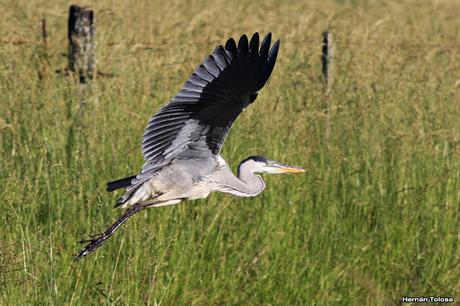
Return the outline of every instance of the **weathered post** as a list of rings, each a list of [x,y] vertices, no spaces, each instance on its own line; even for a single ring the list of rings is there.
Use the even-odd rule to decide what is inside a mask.
[[[69,49],[68,56],[69,65],[68,67],[71,72],[78,73],[79,79],[81,84],[86,83],[87,79],[93,79],[96,75],[96,59],[95,52],[96,48],[95,43],[95,32],[94,13],[92,10],[73,5],[69,9],[68,30]]]
[[[48,35],[47,26],[47,22],[46,18],[43,18],[42,21],[42,37],[43,45],[46,47],[48,43]]]
[[[324,109],[327,116],[326,120],[326,138],[329,138],[331,125],[330,122],[330,115],[331,105],[330,98],[333,79],[332,69],[333,53],[332,38],[332,34],[328,31],[323,32],[322,49],[322,57],[321,55],[322,63],[322,69],[323,85],[325,101]]]
[[[326,93],[330,92],[330,88],[332,81],[332,75],[330,69],[332,64],[333,56],[332,38],[332,34],[327,31],[325,31],[324,33],[323,31],[322,52],[322,72]]]
[[[72,122],[69,129],[68,138],[66,149],[68,163],[72,162],[74,158],[74,154],[87,149],[87,139],[84,127],[87,93],[94,86],[88,87],[87,81],[96,77],[96,58],[95,53],[96,49],[95,40],[95,18],[92,10],[74,5],[69,8],[68,29],[68,38],[69,42],[68,61],[68,72],[77,76],[79,81],[79,96],[80,102],[76,114],[73,114],[71,110],[72,99],[69,99],[69,118]]]
[[[48,75],[50,66],[50,59],[48,47],[48,37],[47,20],[44,16],[41,21],[41,30],[42,42],[37,48],[37,54],[39,55],[38,60],[37,73],[39,80],[44,81],[46,80],[46,76]]]

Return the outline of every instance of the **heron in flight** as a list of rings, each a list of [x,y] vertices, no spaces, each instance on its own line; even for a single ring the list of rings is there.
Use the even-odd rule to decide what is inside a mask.
[[[118,201],[115,207],[128,208],[124,214],[110,227],[103,233],[83,242],[89,242],[74,260],[78,260],[94,251],[134,214],[147,207],[157,207],[176,204],[184,200],[205,198],[212,192],[218,191],[241,197],[252,197],[261,193],[265,187],[264,179],[257,173],[301,173],[303,169],[276,162],[261,156],[252,156],[245,159],[239,164],[237,175],[233,174],[225,160],[219,155],[226,136],[238,115],[256,99],[259,91],[269,79],[275,64],[280,44],[278,39],[271,48],[271,33],[267,34],[259,45],[259,36],[256,32],[249,41],[245,34],[239,40],[238,45],[231,37],[224,46],[219,46],[195,70],[177,94],[151,118],[145,130],[142,145],[142,152],[145,162],[139,174],[108,183],[107,188],[109,192],[126,187],[125,193]]]

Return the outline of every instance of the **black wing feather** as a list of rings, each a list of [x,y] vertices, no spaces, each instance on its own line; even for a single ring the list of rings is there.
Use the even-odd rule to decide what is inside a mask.
[[[238,45],[232,37],[226,42],[225,47],[220,46],[199,65],[185,83],[179,93],[152,118],[145,130],[142,149],[145,162],[143,172],[148,171],[164,165],[187,150],[192,150],[195,144],[204,139],[207,147],[214,154],[218,154],[228,132],[238,115],[251,103],[256,99],[257,93],[264,85],[269,78],[274,67],[279,47],[279,39],[270,50],[271,38],[271,32],[265,37],[259,47],[259,34],[255,33],[249,41],[245,34],[239,40]]]

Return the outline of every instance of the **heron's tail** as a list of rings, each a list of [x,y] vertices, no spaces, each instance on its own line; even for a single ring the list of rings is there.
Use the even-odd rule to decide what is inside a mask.
[[[108,183],[106,189],[110,192],[120,188],[127,188],[125,193],[122,197],[118,199],[115,208],[119,207],[124,208],[145,200],[151,197],[150,187],[143,184],[148,181],[152,176],[151,174],[138,174],[138,175],[125,178]]]
[[[132,185],[127,189],[125,194],[120,198],[118,199],[116,204],[113,208],[126,208],[135,204],[146,200],[151,197],[150,188],[143,183],[145,182],[140,182],[140,183],[133,185]]]
[[[131,183],[132,179],[136,178],[135,174],[134,176],[132,176],[121,179],[107,183],[106,191],[111,192],[113,191],[121,188],[125,188],[131,186]]]

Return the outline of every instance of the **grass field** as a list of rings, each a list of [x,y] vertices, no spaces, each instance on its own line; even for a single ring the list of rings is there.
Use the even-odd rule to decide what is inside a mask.
[[[0,161],[0,305],[8,305],[340,305],[395,305],[402,296],[439,295],[460,297],[460,25],[458,1],[253,1],[86,1],[96,12],[98,69],[115,77],[96,79],[85,94],[86,105],[81,109],[79,92],[72,78],[54,73],[66,67],[67,38],[65,34],[69,1],[14,1],[0,0]],[[267,190],[257,198],[242,199],[216,193],[206,200],[144,211],[133,219],[97,252],[77,263],[72,261],[81,246],[78,241],[105,229],[122,212],[111,209],[119,194],[106,194],[105,182],[136,173],[143,163],[140,148],[142,133],[149,118],[176,93],[191,72],[215,46],[234,36],[270,31],[283,42],[273,76],[254,104],[239,118],[226,141],[222,154],[234,169],[243,157],[258,154],[307,169],[304,175],[266,176]],[[331,108],[327,116],[321,78],[321,33],[329,27],[335,41]],[[41,43],[41,18],[47,18],[49,35],[47,47]]]

